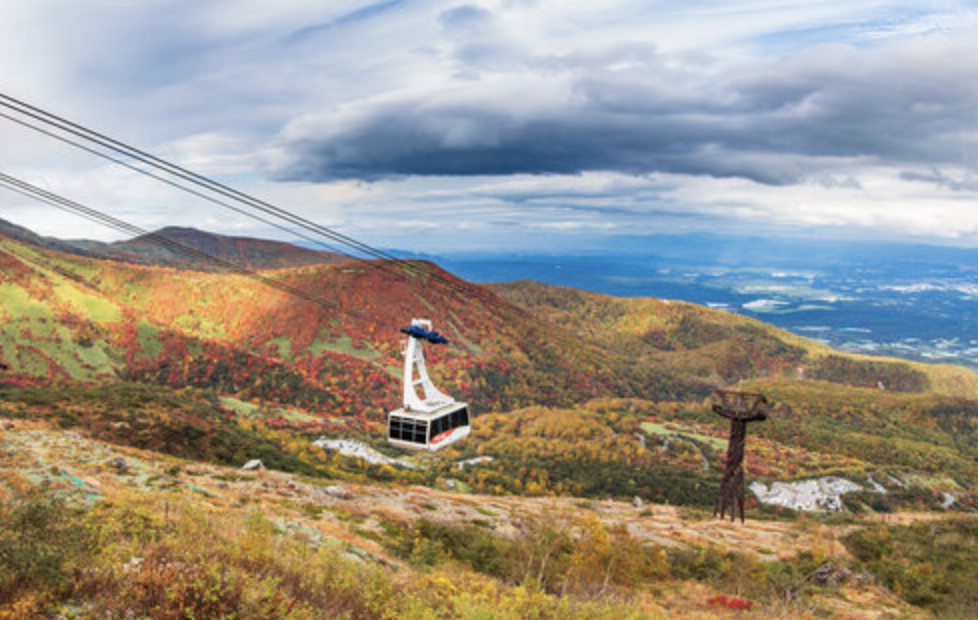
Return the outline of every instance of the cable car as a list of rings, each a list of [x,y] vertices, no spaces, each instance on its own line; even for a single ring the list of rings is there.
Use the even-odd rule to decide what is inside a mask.
[[[462,439],[470,434],[470,415],[467,403],[455,401],[452,397],[441,392],[431,382],[426,369],[423,350],[423,341],[435,345],[448,343],[448,339],[432,329],[431,320],[413,319],[410,326],[399,331],[409,336],[404,344],[403,407],[388,414],[388,443],[405,448],[435,451]],[[417,394],[420,385],[422,395]]]

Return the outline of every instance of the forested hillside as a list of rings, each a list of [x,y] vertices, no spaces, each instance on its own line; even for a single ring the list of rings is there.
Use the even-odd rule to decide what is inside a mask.
[[[395,400],[401,364],[397,328],[413,317],[430,318],[455,344],[429,351],[437,379],[460,398],[471,400],[479,410],[503,411],[530,405],[566,406],[600,397],[626,397],[659,400],[702,398],[715,388],[758,376],[804,378],[898,391],[967,394],[978,384],[975,373],[952,367],[939,368],[832,354],[821,346],[749,319],[688,304],[650,300],[625,300],[526,283],[487,290],[460,281],[430,263],[394,264],[352,263],[266,272],[261,276],[325,302],[326,307],[267,286],[254,277],[184,271],[72,256],[8,239],[0,239],[2,265],[0,350],[14,377],[102,382],[121,378],[180,386],[210,386],[222,392],[296,406],[326,417],[342,416],[376,420]]]

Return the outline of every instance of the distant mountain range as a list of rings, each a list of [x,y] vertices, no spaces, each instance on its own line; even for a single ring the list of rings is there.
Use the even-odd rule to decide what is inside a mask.
[[[41,236],[25,228],[0,219],[0,234],[40,247],[82,256],[127,262],[135,264],[173,267],[201,271],[223,271],[222,263],[231,263],[247,269],[281,269],[313,265],[336,264],[350,260],[343,255],[304,248],[288,243],[254,238],[226,236],[185,227],[167,227],[143,236],[128,240],[110,243],[88,240],[63,240]],[[218,259],[211,261],[189,258],[178,250],[162,246],[146,237],[150,236],[171,241]]]

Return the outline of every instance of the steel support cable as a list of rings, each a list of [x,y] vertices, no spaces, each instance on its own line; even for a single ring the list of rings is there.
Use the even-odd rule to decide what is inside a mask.
[[[65,202],[37,193],[30,189],[8,180],[0,172],[0,184],[10,190],[25,196],[45,203],[54,207],[127,234],[138,234],[129,227],[118,225],[110,219],[105,219],[69,203]],[[298,289],[255,273],[248,272],[239,266],[222,264],[221,266],[229,269],[230,273],[251,277],[270,287],[274,288],[329,309],[342,312],[339,308],[322,299],[311,296]],[[209,256],[203,256],[191,252],[194,248],[187,246],[180,247],[173,245],[172,240],[151,233],[143,237],[150,242],[165,247],[178,255],[199,260],[203,258],[220,265],[222,260]]]
[[[467,283],[463,286],[436,273],[432,273],[404,260],[276,206],[177,165],[79,124],[0,92],[0,105],[41,122],[132,158],[170,174],[247,205],[253,208],[330,239],[376,258],[390,261],[417,275],[429,276],[456,292],[477,296],[490,303],[498,306],[498,300],[483,295],[483,291]],[[24,127],[34,127],[23,123]],[[255,217],[249,213],[244,213],[250,217]]]
[[[381,262],[369,262],[360,257],[354,256],[340,249],[325,243],[321,240],[282,225],[227,202],[180,183],[88,146],[82,143],[0,111],[0,117],[53,139],[106,160],[200,198],[266,224],[280,230],[299,237],[329,251],[366,264],[371,267],[403,279],[403,274],[387,266]],[[456,286],[455,290],[463,293],[468,292]],[[397,262],[404,263],[399,258]],[[482,289],[476,289],[480,294]],[[411,267],[417,272],[417,268]]]
[[[316,231],[353,248],[374,256],[398,260],[346,236],[311,222],[303,222],[301,217],[269,204],[208,178],[89,128],[0,92],[0,105],[112,150],[212,191],[285,219],[291,223],[305,227],[313,226],[322,229]]]
[[[181,256],[197,260],[206,260],[224,268],[232,273],[248,277],[265,285],[317,305],[324,309],[346,315],[358,321],[380,323],[342,307],[319,296],[263,275],[245,267],[212,255],[158,234],[147,231],[125,221],[33,185],[15,177],[0,172],[0,185],[20,194],[43,202],[61,210],[70,212],[123,233],[141,236],[152,243],[166,248]]]
[[[256,220],[305,239],[332,252],[338,253],[354,260],[363,260],[363,257],[357,257],[325,243],[321,240],[300,233],[270,221],[249,211],[245,210],[176,182],[170,180],[91,148],[65,137],[43,129],[25,121],[0,113],[4,118],[57,140],[113,162],[187,192]],[[183,174],[154,163],[136,153],[115,146],[98,137],[93,137],[85,134],[85,129],[80,127],[76,130],[44,117],[45,112],[40,111],[36,114],[7,104],[2,101],[5,96],[0,92],[0,105],[104,147],[125,155],[131,158],[215,192],[220,193],[239,202],[244,201],[225,192],[221,192],[206,184],[194,180]],[[403,275],[381,264],[375,263],[366,263],[373,267],[403,277]],[[398,259],[390,259],[405,264],[415,273],[424,273],[419,268]],[[295,225],[303,226],[298,222],[270,213]],[[50,115],[56,119],[61,119],[55,115]],[[69,120],[63,122],[72,125]],[[97,132],[91,132],[100,136]]]
[[[41,122],[132,158],[167,173],[256,209],[275,216],[297,226],[348,245],[344,240],[348,237],[238,191],[95,131],[8,95],[0,92],[0,105]],[[416,275],[428,276],[451,291],[476,298],[501,312],[525,318],[528,312],[518,307],[502,302],[499,298],[475,285],[464,281],[453,281],[355,240],[349,239],[357,246],[376,257],[383,258]],[[390,268],[376,261],[366,261],[367,265],[406,279],[407,274]],[[261,221],[266,221],[252,213],[244,212],[249,217]],[[216,203],[224,206],[223,201]],[[175,187],[184,187],[177,183]],[[26,127],[34,127],[21,123]],[[75,145],[72,140],[68,144]]]

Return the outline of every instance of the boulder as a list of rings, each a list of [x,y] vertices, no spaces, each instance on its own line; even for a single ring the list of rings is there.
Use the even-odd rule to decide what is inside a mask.
[[[351,498],[352,494],[346,489],[340,486],[335,485],[327,487],[322,491],[327,495],[336,499],[347,500]]]
[[[253,459],[244,464],[241,469],[243,471],[258,471],[264,469],[263,463],[258,459]]]

